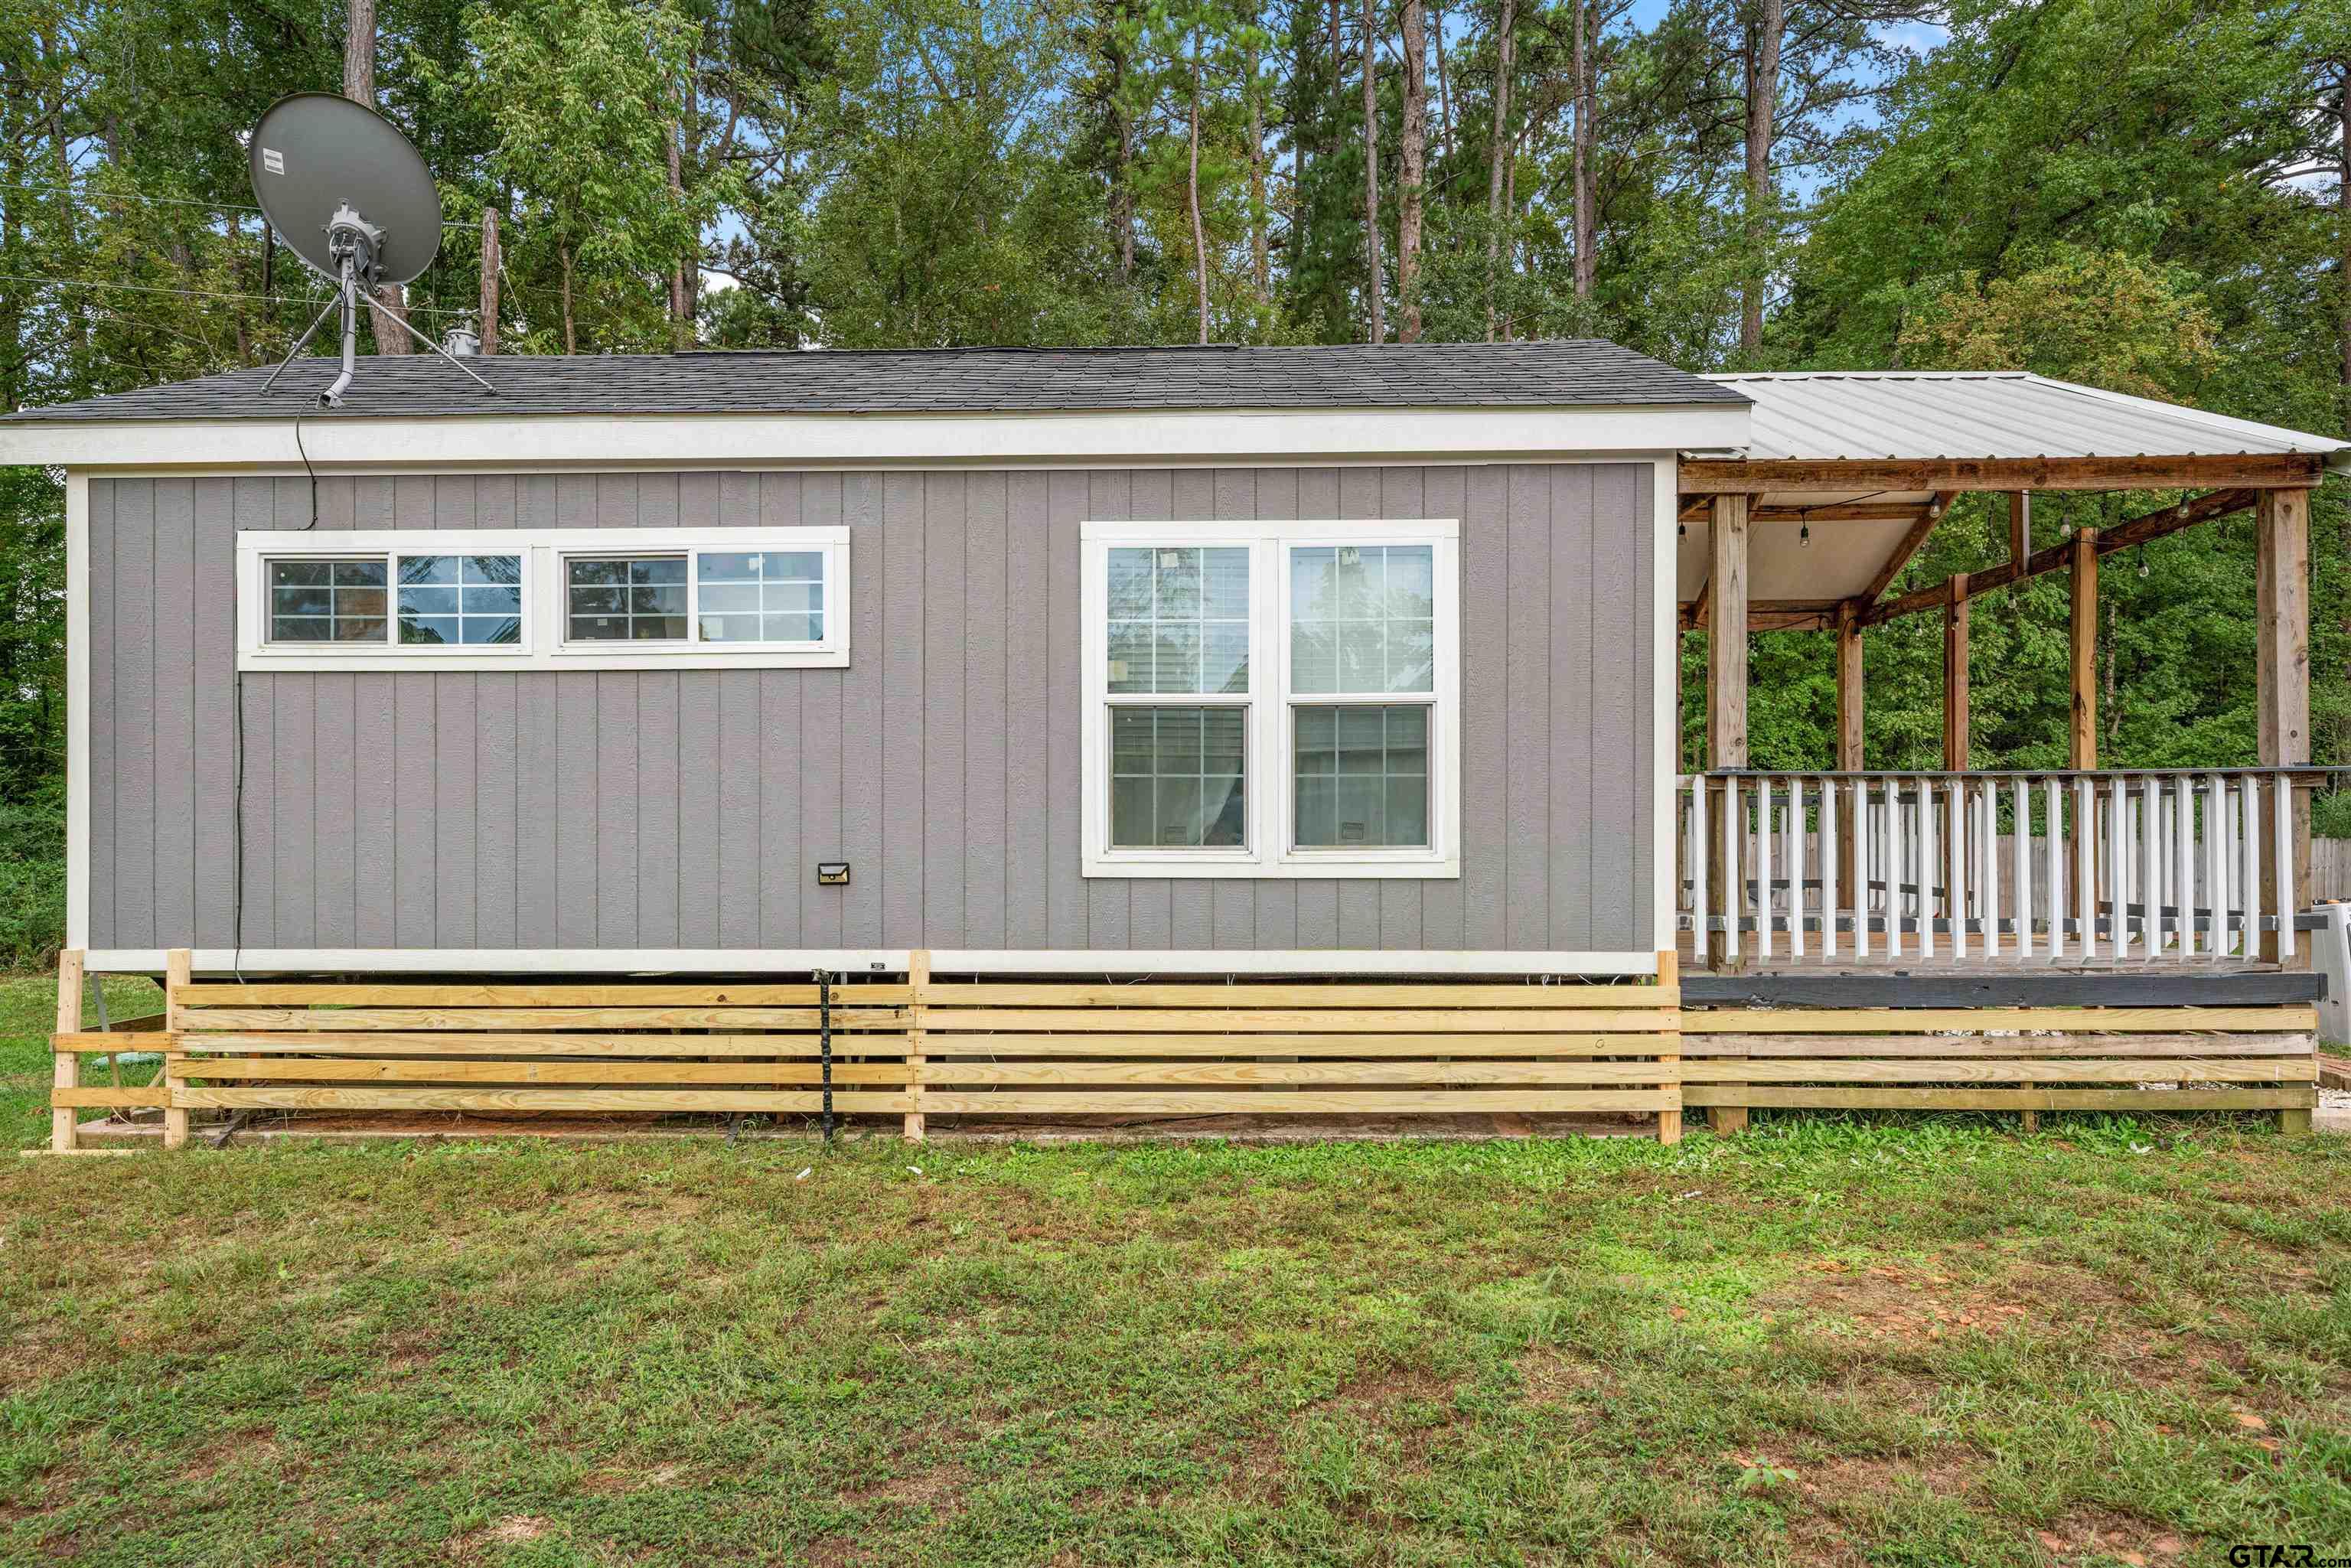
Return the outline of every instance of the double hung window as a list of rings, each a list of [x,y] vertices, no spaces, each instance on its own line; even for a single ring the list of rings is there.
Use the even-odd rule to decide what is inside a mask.
[[[1458,524],[1437,522],[1087,524],[1085,535],[1087,873],[1092,876],[1458,875]]]

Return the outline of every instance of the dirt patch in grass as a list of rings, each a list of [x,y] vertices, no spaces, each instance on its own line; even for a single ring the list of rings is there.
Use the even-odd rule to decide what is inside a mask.
[[[1936,1341],[1961,1332],[1998,1334],[2059,1322],[2120,1316],[2135,1307],[2135,1299],[2096,1274],[2069,1267],[2023,1262],[2011,1263],[1991,1280],[1964,1278],[1953,1260],[1938,1260],[1911,1267],[1889,1263],[1854,1267],[1835,1259],[1814,1263],[1800,1281],[1757,1298],[1757,1307],[1768,1314],[1797,1317],[1817,1329],[1822,1318],[1847,1320],[1861,1337],[1913,1343]]]
[[[1599,1392],[1609,1380],[1603,1365],[1568,1350],[1544,1344],[1530,1350],[1514,1361],[1527,1403],[1548,1406],[1576,1404]]]
[[[945,1514],[960,1506],[960,1498],[971,1482],[970,1472],[962,1465],[951,1464],[895,1476],[874,1485],[843,1492],[843,1500],[858,1506],[879,1503],[909,1508],[925,1506]]]
[[[499,1548],[528,1544],[548,1535],[553,1528],[549,1521],[535,1515],[511,1515],[483,1528],[454,1538],[450,1542],[450,1554],[460,1561],[474,1560]]]
[[[2176,1532],[2119,1512],[2099,1510],[2074,1510],[2033,1532],[2037,1543],[2060,1563],[2113,1558],[2135,1568],[2153,1568],[2184,1558],[2192,1542]]]
[[[273,1428],[256,1426],[200,1447],[180,1471],[182,1480],[193,1483],[205,1481],[221,1469],[243,1463],[266,1463],[277,1458],[279,1453]]]

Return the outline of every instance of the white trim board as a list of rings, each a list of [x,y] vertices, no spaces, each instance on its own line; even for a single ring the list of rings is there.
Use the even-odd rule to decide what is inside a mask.
[[[1653,944],[1658,951],[1673,950],[1677,944],[1678,867],[1679,660],[1681,649],[1677,584],[1678,532],[1677,461],[1669,455],[1654,463],[1652,579],[1650,613],[1654,641],[1652,690]]]
[[[1651,952],[1289,950],[931,950],[934,974],[1034,974],[1648,976],[1656,973],[1656,954]],[[903,972],[908,964],[907,949],[768,950],[760,949],[380,949],[197,948],[192,965],[197,973],[548,974],[800,973],[820,968],[846,975]],[[165,967],[165,949],[104,949],[87,954],[87,968],[96,972],[160,974]]]
[[[67,601],[67,734],[68,880],[66,944],[70,949],[88,946],[91,893],[90,877],[91,793],[90,634],[89,480],[86,474],[69,473],[66,480]]]
[[[577,465],[669,469],[747,464],[809,467],[959,464],[1102,464],[1150,466],[1191,461],[1294,465],[1353,458],[1402,465],[1434,458],[1548,461],[1563,455],[1643,453],[1747,444],[1750,422],[1747,404],[1618,407],[1014,413],[953,415],[834,414],[302,416],[298,447],[293,417],[103,422],[38,421],[0,427],[0,463],[118,469],[173,465],[214,472],[270,465],[304,472],[557,468]]]

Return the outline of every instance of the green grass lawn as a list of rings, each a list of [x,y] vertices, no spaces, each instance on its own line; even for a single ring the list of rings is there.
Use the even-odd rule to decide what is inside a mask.
[[[1298,1147],[968,1148],[787,1143],[260,1148],[110,1159],[14,1159],[0,1174],[0,1563],[2224,1563],[2232,1542],[2314,1542],[2320,1556],[2351,1552],[2351,1141],[2078,1123],[2034,1137],[1945,1121],[1896,1128],[1795,1123],[1667,1150],[1636,1141]],[[1,1047],[15,1142],[38,1139],[46,1060],[30,1034]],[[7,992],[8,1028],[39,1030],[51,993],[30,981]]]

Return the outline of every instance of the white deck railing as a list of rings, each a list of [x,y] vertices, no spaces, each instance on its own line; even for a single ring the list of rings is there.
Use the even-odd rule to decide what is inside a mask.
[[[2276,932],[2280,956],[2294,954],[2296,904],[2289,875],[2262,882],[2264,835],[2276,866],[2294,865],[2290,799],[2295,775],[2274,768],[2202,771],[1823,774],[1719,773],[1679,779],[1680,929],[1719,936],[1728,955],[1881,958],[1947,956],[2019,959],[2188,956],[2257,958],[2263,932]]]

